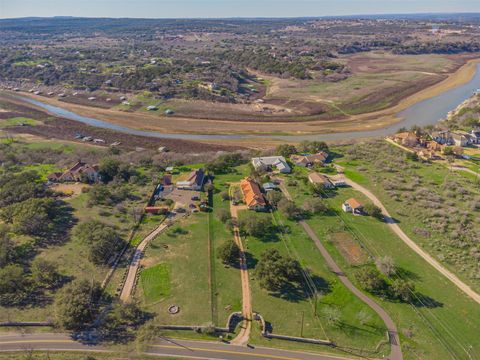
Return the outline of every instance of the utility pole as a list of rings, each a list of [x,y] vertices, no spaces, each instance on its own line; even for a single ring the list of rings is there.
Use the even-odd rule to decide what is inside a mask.
[[[304,311],[302,311],[301,326],[300,338],[301,337],[303,337],[303,333],[304,321]]]

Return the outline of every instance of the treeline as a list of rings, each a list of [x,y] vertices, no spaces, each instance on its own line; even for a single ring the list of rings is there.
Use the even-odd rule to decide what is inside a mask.
[[[396,54],[406,54],[410,55],[425,54],[447,54],[470,53],[480,52],[480,42],[428,42],[424,43],[420,42],[417,42],[412,44],[405,44],[396,46],[391,50]]]

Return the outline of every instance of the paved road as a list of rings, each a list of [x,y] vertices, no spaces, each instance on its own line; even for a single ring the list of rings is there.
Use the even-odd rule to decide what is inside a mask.
[[[336,274],[339,279],[353,294],[376,312],[384,322],[387,328],[390,342],[391,350],[388,360],[399,360],[403,359],[398,332],[395,324],[385,310],[373,300],[358,289],[348,278],[334,260],[310,226],[304,221],[299,221],[299,224],[303,227],[305,231],[314,242],[332,272]],[[279,179],[280,181],[280,188],[285,195],[287,199],[292,199],[287,189],[284,185],[283,181]]]
[[[149,355],[170,356],[188,358],[207,359],[230,360],[254,360],[265,359],[288,360],[330,360],[347,359],[337,356],[289,351],[260,347],[253,348],[226,344],[217,342],[195,341],[168,339],[162,339],[148,347],[144,352]],[[62,351],[78,351],[83,353],[90,352],[111,352],[115,351],[103,346],[83,344],[73,340],[66,334],[45,334],[10,334],[0,335],[0,352],[13,351],[43,350]]]
[[[469,297],[480,304],[480,295],[471,289],[468,285],[463,282],[455,275],[443,266],[429,254],[425,251],[403,232],[396,222],[390,215],[385,207],[374,194],[364,187],[349,179],[346,179],[346,183],[353,188],[361,192],[366,196],[377,206],[381,209],[384,215],[385,221],[395,234],[407,245],[438,271],[447,278]]]
[[[232,344],[239,345],[248,345],[252,322],[252,310],[251,295],[249,283],[248,267],[244,250],[243,243],[240,236],[240,231],[238,225],[238,210],[246,209],[246,206],[241,206],[233,205],[233,202],[230,202],[230,210],[232,219],[234,238],[235,243],[240,247],[240,269],[242,289],[242,314],[246,320],[245,320],[239,333],[231,342]],[[232,187],[230,187],[230,198],[232,198]]]

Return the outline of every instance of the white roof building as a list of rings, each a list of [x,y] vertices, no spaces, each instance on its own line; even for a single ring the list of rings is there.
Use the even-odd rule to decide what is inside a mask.
[[[275,168],[281,173],[290,173],[291,169],[283,156],[271,156],[269,157],[264,157],[252,158],[252,164],[256,170],[269,170]]]

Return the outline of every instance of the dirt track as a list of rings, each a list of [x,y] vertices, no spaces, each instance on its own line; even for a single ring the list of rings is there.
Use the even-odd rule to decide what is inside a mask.
[[[238,335],[231,342],[232,344],[239,345],[248,345],[251,330],[252,320],[252,310],[251,295],[249,283],[248,267],[242,241],[240,237],[240,231],[237,224],[238,218],[238,210],[244,209],[247,207],[234,205],[230,201],[230,209],[233,226],[234,240],[241,250],[240,261],[240,268],[242,288],[242,313],[245,319]],[[230,187],[231,192],[232,187]]]

